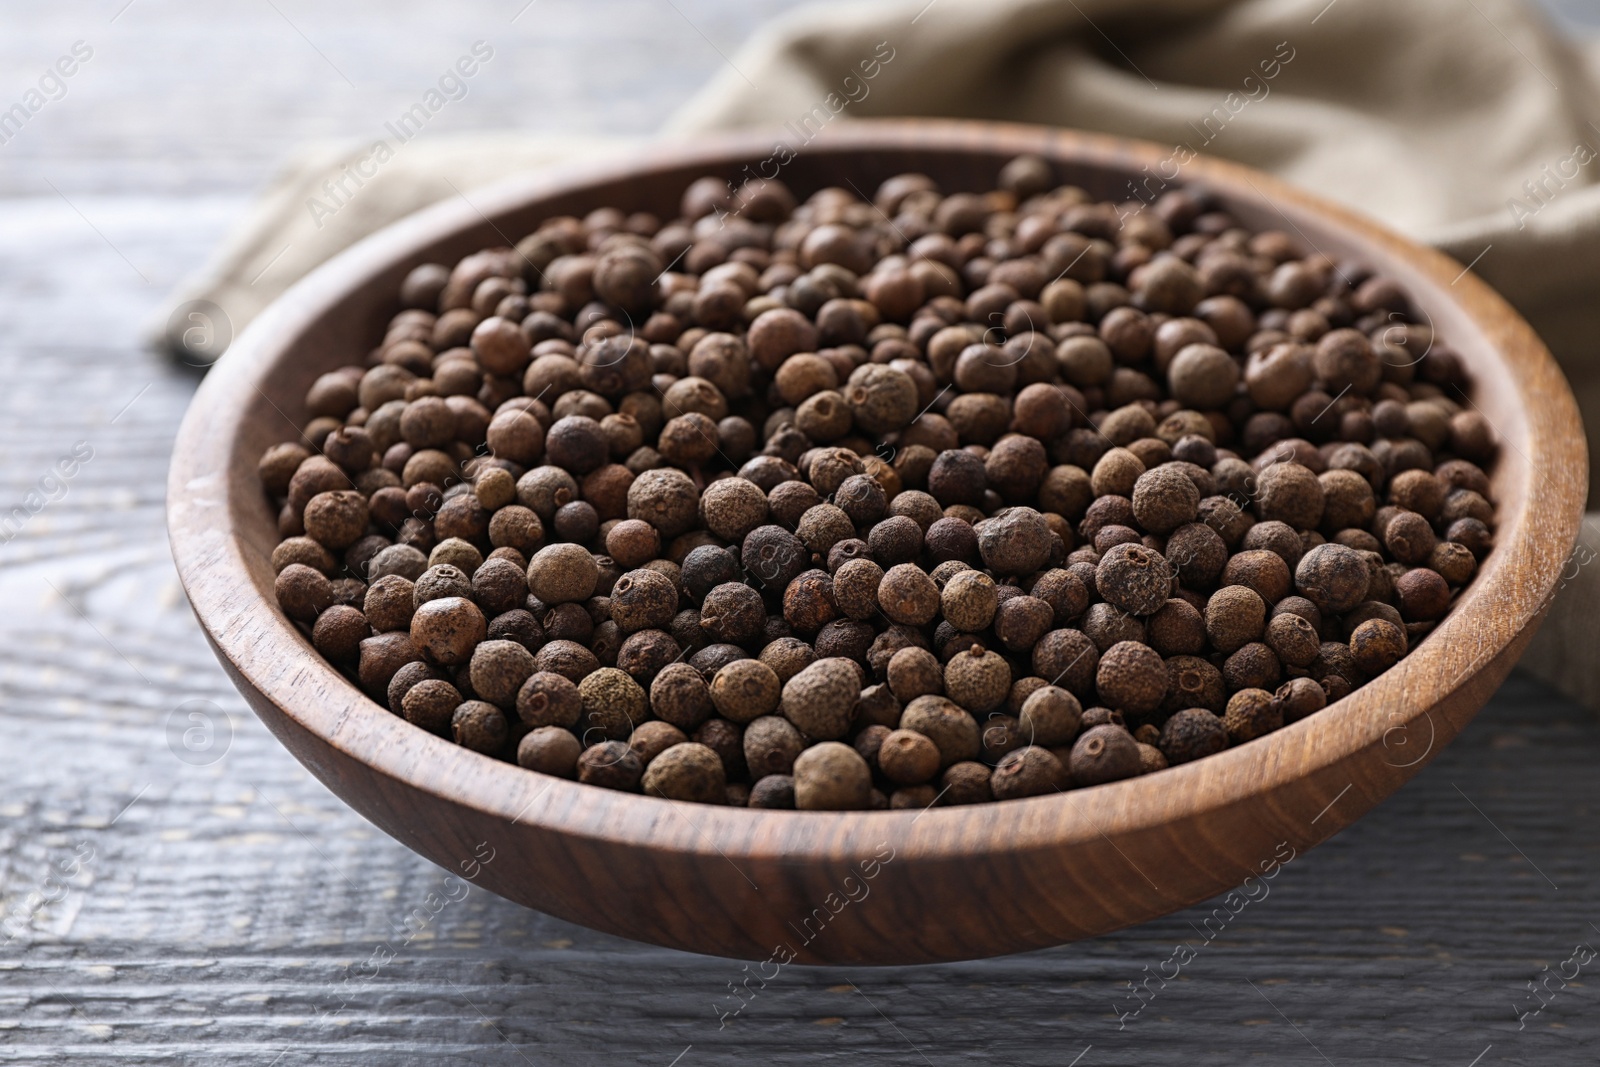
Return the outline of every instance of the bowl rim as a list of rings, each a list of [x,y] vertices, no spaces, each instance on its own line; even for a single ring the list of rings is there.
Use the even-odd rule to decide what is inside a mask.
[[[1402,748],[1427,719],[1429,746],[1407,768],[1431,758],[1436,728],[1428,710],[1507,648],[1547,608],[1578,530],[1586,481],[1586,457],[1576,405],[1551,355],[1526,323],[1487,285],[1444,254],[1411,242],[1358,214],[1251,168],[1209,157],[1192,158],[1179,185],[1201,184],[1237,197],[1246,186],[1291,226],[1338,227],[1355,245],[1380,249],[1408,264],[1413,276],[1399,278],[1422,306],[1417,286],[1454,303],[1483,333],[1528,419],[1503,437],[1502,458],[1526,474],[1520,499],[1499,501],[1496,548],[1446,619],[1399,665],[1322,711],[1247,744],[1149,776],[1024,800],[919,811],[799,812],[705,806],[611,791],[533,772],[470,751],[410,725],[368,697],[319,656],[253,576],[232,517],[238,513],[239,426],[253,395],[304,332],[371,275],[444,239],[549,196],[593,184],[697,165],[709,172],[769,155],[771,134],[743,132],[653,145],[640,163],[630,153],[522,174],[424,209],[358,242],[296,283],[243,331],[198,389],[175,442],[168,489],[169,537],[180,578],[205,634],[228,666],[307,732],[387,778],[496,819],[621,846],[677,849],[722,858],[792,862],[863,855],[887,841],[898,856],[950,860],[1046,849],[1128,833],[1250,802],[1373,747]],[[1046,127],[956,120],[860,120],[836,125],[802,151],[849,155],[886,148],[948,152],[1006,143],[1108,172],[1158,166],[1172,151],[1153,143]]]

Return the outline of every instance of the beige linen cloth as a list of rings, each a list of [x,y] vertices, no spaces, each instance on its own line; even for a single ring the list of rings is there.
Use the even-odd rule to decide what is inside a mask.
[[[1469,264],[1528,318],[1560,359],[1587,413],[1600,413],[1600,361],[1590,349],[1600,313],[1600,49],[1565,38],[1528,4],[1507,0],[912,0],[808,6],[762,29],[669,124],[671,137],[739,127],[773,128],[809,112],[884,41],[894,57],[840,117],[938,116],[1009,120],[1083,128],[1193,148],[1258,167],[1364,212]],[[350,243],[413,210],[512,173],[582,155],[626,149],[628,142],[509,134],[418,138],[404,145],[345,207],[315,218],[309,203],[371,144],[309,149],[287,167],[225,247],[173,300],[208,299],[224,309],[237,329],[294,280]],[[1592,705],[1600,704],[1600,658],[1586,654],[1600,600],[1599,561],[1568,583],[1526,664]],[[1600,552],[1600,515],[1583,536]],[[1277,76],[1263,80],[1261,62],[1278,59]]]

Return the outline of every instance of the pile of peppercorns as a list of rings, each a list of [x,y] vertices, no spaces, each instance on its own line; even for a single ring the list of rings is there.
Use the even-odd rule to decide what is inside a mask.
[[[1002,168],[998,191],[945,193],[923,174],[890,177],[870,203],[836,187],[799,202],[782,182],[694,181],[673,220],[608,208],[548,220],[517,244],[411,270],[383,342],[361,362],[315,380],[303,440],[268,449],[259,473],[280,508],[277,597],[322,654],[408,723],[534,771],[682,800],[766,808],[899,809],[1024,797],[1129,778],[1241,745],[1321,709],[1392,666],[1445,615],[1492,545],[1491,428],[1465,397],[1462,367],[1391,280],[1317,254],[1283,231],[1249,232],[1196,188],[1119,206],[1058,183],[1048,161],[1024,155]]]

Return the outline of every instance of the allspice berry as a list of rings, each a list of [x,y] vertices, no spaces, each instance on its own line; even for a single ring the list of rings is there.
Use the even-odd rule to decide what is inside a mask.
[[[1271,693],[1259,688],[1243,688],[1236,692],[1229,700],[1223,719],[1223,724],[1232,743],[1238,744],[1254,739],[1283,726],[1282,708]]]
[[[1133,487],[1131,496],[1133,512],[1141,527],[1152,533],[1163,534],[1194,521],[1198,513],[1200,495],[1192,479],[1175,465],[1163,465],[1147,471],[1139,476]]]
[[[581,546],[568,543],[561,543],[545,547],[535,554],[529,564],[527,579],[530,593],[546,604],[554,604],[582,601],[593,595],[600,574],[593,555]]]
[[[816,740],[834,740],[847,735],[861,686],[858,668],[848,660],[837,658],[819,659],[793,677],[782,688],[781,713],[805,735]]]
[[[434,733],[443,733],[449,728],[454,711],[462,702],[462,696],[455,686],[441,680],[427,679],[411,687],[402,700],[403,713],[408,722]]]
[[[792,810],[796,807],[794,792],[794,778],[789,774],[773,774],[758,778],[752,786],[748,806],[752,808],[774,810]]]
[[[582,708],[580,726],[587,723],[588,727],[613,740],[619,740],[628,736],[637,725],[645,720],[649,712],[647,695],[635,680],[625,672],[615,668],[601,667],[584,678],[577,686]]]
[[[981,571],[967,570],[956,574],[947,580],[940,595],[941,612],[945,620],[961,632],[980,632],[992,623],[998,607],[995,581]]]
[[[904,708],[898,724],[899,728],[918,732],[932,740],[940,752],[942,764],[947,767],[952,764],[976,759],[980,751],[980,730],[975,716],[945,697],[924,696],[914,700]]]
[[[687,732],[695,729],[714,714],[715,708],[709,687],[700,671],[686,663],[671,663],[661,670],[652,681],[649,696],[652,709],[659,718]]]
[[[520,690],[535,671],[534,656],[517,642],[508,640],[485,640],[478,644],[471,654],[469,675],[472,687],[481,699],[501,708],[510,709],[517,707]]]
[[[777,675],[771,667],[759,660],[747,659],[733,662],[718,670],[711,683],[710,694],[717,712],[725,718],[737,723],[748,723],[760,717],[770,715],[777,710],[782,694],[782,689]]]
[[[950,806],[985,803],[995,799],[990,786],[992,770],[983,764],[968,760],[963,760],[947,767],[941,776],[940,785],[941,803]]]
[[[950,658],[944,669],[944,691],[957,705],[976,715],[995,710],[1004,704],[1009,694],[1012,680],[1009,666],[1001,655],[984,650],[980,645],[974,645]]]
[[[313,622],[322,611],[334,604],[333,586],[327,576],[306,565],[295,563],[289,565],[279,572],[275,581],[275,591],[279,604],[290,618],[303,622]]]
[[[577,759],[577,774],[580,782],[626,792],[638,792],[644,768],[637,754],[622,740],[610,740],[585,749]]]
[[[781,716],[767,715],[753,720],[746,726],[742,739],[743,752],[750,775],[758,781],[769,775],[791,775],[795,759],[810,743],[791,722]]]
[[[834,741],[824,741],[805,749],[795,761],[793,778],[796,808],[800,810],[850,810],[866,807],[872,787],[870,770],[865,760],[850,746]]]
[[[531,727],[557,726],[569,729],[577,724],[582,714],[582,701],[576,684],[561,675],[546,671],[537,671],[528,677],[519,688],[516,699],[516,709],[522,722]]]
[[[496,755],[504,747],[509,736],[509,726],[502,710],[491,703],[480,700],[462,702],[453,712],[450,723],[451,735],[457,744],[483,754]]]
[[[1078,732],[1082,717],[1081,703],[1071,692],[1053,685],[1045,685],[1031,693],[1022,704],[1019,717],[1021,734],[1028,744],[1046,747],[1054,747],[1070,743]]]
[[[986,566],[997,575],[1029,575],[1040,569],[1049,559],[1054,536],[1040,513],[1029,507],[1013,507],[984,523],[979,533],[979,551]]]
[[[413,642],[432,662],[448,666],[468,663],[477,645],[486,638],[487,623],[481,611],[472,601],[458,595],[429,601],[417,608],[411,620],[410,635]]]
[[[1034,796],[1155,771],[1249,741],[1314,713],[1384,673],[1431,634],[1495,549],[1494,436],[1461,361],[1399,283],[1352,263],[1359,285],[1288,232],[1252,231],[1191,192],[1169,191],[1134,216],[1057,183],[1046,160],[1022,156],[1003,167],[995,190],[942,193],[926,175],[892,175],[873,195],[830,188],[803,202],[779,180],[697,180],[662,217],[601,206],[580,217],[550,217],[517,244],[414,268],[398,286],[397,314],[308,386],[303,441],[266,448],[256,469],[281,536],[270,556],[279,608],[323,658],[397,715],[475,751],[549,774],[651,795],[757,809],[912,809]]]
[[[887,671],[887,682],[896,699],[904,704],[922,695],[942,695],[944,691],[944,668],[929,650],[918,647],[908,647],[895,652],[889,661]]]
[[[524,768],[559,777],[571,779],[577,777],[577,763],[582,750],[580,742],[569,730],[556,726],[545,726],[534,729],[524,736],[518,744],[517,763]]]
[[[1213,647],[1219,652],[1230,653],[1261,637],[1265,622],[1266,604],[1258,593],[1246,586],[1236,585],[1217,590],[1206,602],[1204,618],[1207,635]]]
[[[1117,544],[1103,555],[1095,571],[1095,588],[1106,602],[1132,615],[1140,616],[1153,615],[1165,604],[1171,593],[1173,574],[1165,558],[1140,542]]]
[[[1141,763],[1137,742],[1124,727],[1108,724],[1088,728],[1073,745],[1068,760],[1068,770],[1073,786],[1084,787],[1133,777],[1141,773]]]
[[[724,802],[727,781],[722,760],[712,749],[694,742],[685,742],[668,748],[650,761],[643,774],[642,783],[644,793],[669,799],[708,804],[720,804]]]
[[[941,763],[941,754],[934,742],[926,736],[913,730],[901,729],[891,731],[884,737],[877,751],[877,765],[886,778],[899,785],[914,785],[931,781],[938,773]]]
[[[1405,629],[1381,618],[1374,618],[1361,623],[1351,634],[1349,642],[1351,656],[1358,668],[1371,677],[1381,673],[1400,660],[1407,653],[1407,643]]]
[[[1292,723],[1326,707],[1327,699],[1325,691],[1317,681],[1308,677],[1297,677],[1285,682],[1274,694],[1275,701],[1279,704],[1285,723]]]
[[[1134,641],[1122,641],[1108,648],[1100,658],[1096,674],[1096,687],[1102,698],[1112,707],[1130,716],[1156,711],[1168,691],[1166,667],[1159,654],[1148,646]]]
[[[878,587],[877,597],[881,610],[892,622],[913,626],[923,626],[932,621],[938,612],[942,594],[926,573],[913,564],[903,563],[889,568]]]
[[[1369,581],[1369,573],[1365,560],[1356,550],[1334,543],[1316,545],[1305,553],[1295,570],[1296,589],[1326,614],[1340,614],[1349,610],[1366,598]]]
[[[1162,731],[1159,748],[1170,764],[1174,766],[1195,760],[1222,750],[1228,744],[1228,732],[1221,719],[1210,711],[1198,707],[1177,712],[1169,718]]]
[[[1045,748],[1034,746],[1025,746],[1009,752],[998,761],[990,779],[990,786],[996,800],[1003,800],[1051,794],[1060,791],[1066,772],[1059,759]]]

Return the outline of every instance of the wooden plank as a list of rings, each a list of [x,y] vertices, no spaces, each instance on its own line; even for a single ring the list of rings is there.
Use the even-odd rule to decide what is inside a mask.
[[[475,891],[445,909],[369,981],[342,982],[440,882],[442,872],[370,827],[319,786],[249,715],[200,640],[169,566],[162,523],[165,457],[194,380],[134,348],[131,339],[174,281],[204,256],[281,153],[311,128],[353,132],[356,118],[317,119],[315,99],[282,116],[283,103],[342,85],[332,75],[282,64],[303,42],[285,27],[219,10],[193,25],[190,7],[139,0],[112,28],[147,20],[99,91],[70,97],[5,152],[0,210],[0,504],[7,510],[75,440],[92,441],[96,458],[0,552],[0,1010],[0,1062],[273,1064],[646,1063],[875,1061],[944,1065],[981,1053],[1006,1064],[1152,1064],[1323,1063],[1412,1063],[1488,1064],[1592,1062],[1600,1030],[1594,981],[1581,975],[1518,1033],[1512,1005],[1532,1006],[1524,984],[1559,966],[1579,940],[1598,945],[1600,726],[1569,702],[1516,678],[1436,763],[1368,817],[1284,869],[1267,899],[1248,907],[1120,1033],[1112,1007],[1204,920],[1204,907],[1077,946],[980,963],[925,968],[785,970],[719,1031],[739,965],[601,937]],[[552,43],[483,125],[549,122],[527,86],[568,78],[569,121],[644,131],[719,60],[669,7],[640,3],[591,15],[652,64],[627,78],[628,92],[599,102],[610,69]],[[60,4],[8,20],[0,60],[12,72],[40,65],[119,5]],[[188,766],[167,747],[167,718],[189,699],[212,700],[232,718],[232,741],[216,764]],[[421,48],[437,25],[430,6],[383,7],[384,47]],[[714,24],[707,5],[674,0],[726,50],[769,8],[731,4]],[[357,23],[377,5],[281,5],[288,14]],[[149,285],[40,179],[49,176],[149,279]],[[60,871],[84,842],[95,852],[76,875]]]

